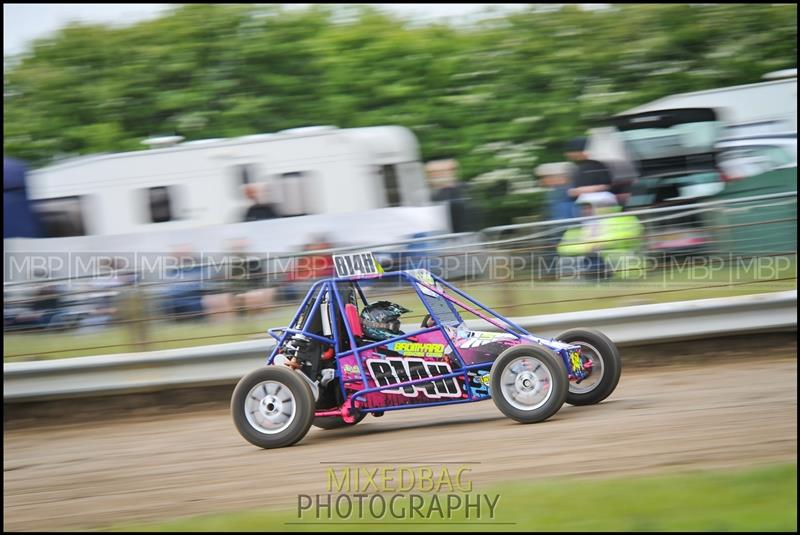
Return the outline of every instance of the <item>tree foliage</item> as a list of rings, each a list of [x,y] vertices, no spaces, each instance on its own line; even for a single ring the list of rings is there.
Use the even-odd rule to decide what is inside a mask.
[[[463,180],[504,170],[510,180],[530,178],[535,163],[559,158],[563,141],[579,134],[599,118],[669,94],[759,81],[765,72],[796,66],[797,5],[621,5],[587,11],[575,6],[533,6],[523,11],[487,18],[470,27],[414,23],[371,7],[318,5],[302,10],[270,5],[193,4],[176,7],[160,18],[121,28],[74,23],[49,38],[38,40],[24,57],[4,58],[4,152],[40,164],[68,155],[142,149],[141,139],[155,134],[178,133],[190,140],[245,135],[307,125],[332,124],[342,127],[394,124],[410,127],[420,140],[424,159],[453,156],[460,160]]]

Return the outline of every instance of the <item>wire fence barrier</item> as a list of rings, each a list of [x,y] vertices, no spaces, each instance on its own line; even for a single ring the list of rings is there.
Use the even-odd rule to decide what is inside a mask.
[[[314,281],[334,274],[331,255],[369,248],[387,270],[424,268],[479,294],[489,307],[503,311],[529,308],[591,301],[599,305],[623,298],[712,290],[733,292],[772,282],[784,289],[796,286],[797,194],[793,192],[682,206],[604,214],[558,221],[545,221],[485,229],[479,232],[429,236],[383,244],[354,245],[291,253],[271,254],[251,252],[219,253],[182,256],[128,253],[49,253],[45,261],[31,254],[14,253],[4,259],[4,334],[7,341],[33,334],[54,335],[113,332],[124,329],[130,342],[103,343],[24,351],[22,343],[3,355],[8,359],[134,347],[140,350],[166,344],[257,336],[267,331],[238,330],[222,333],[212,328],[200,328],[195,336],[156,336],[154,331],[189,325],[238,325],[247,320],[287,317]],[[370,300],[408,295],[394,285],[380,281],[365,282]],[[68,265],[66,275],[37,272],[36,266],[52,264],[54,256]]]

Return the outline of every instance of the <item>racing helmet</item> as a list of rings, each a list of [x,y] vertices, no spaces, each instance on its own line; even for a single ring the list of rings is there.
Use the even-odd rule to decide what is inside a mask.
[[[400,329],[400,315],[411,311],[400,305],[386,301],[379,301],[365,307],[361,312],[360,317],[365,336],[370,339],[377,340],[384,340],[404,334]]]

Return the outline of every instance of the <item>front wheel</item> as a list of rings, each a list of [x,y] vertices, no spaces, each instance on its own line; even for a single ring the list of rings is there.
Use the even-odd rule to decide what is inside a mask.
[[[265,449],[284,447],[294,444],[306,435],[314,419],[315,403],[311,389],[299,373],[288,368],[270,365],[253,371],[241,379],[234,390],[231,402],[232,416],[237,429],[248,442]]]
[[[567,377],[564,371],[564,366],[558,355],[545,347],[533,345],[518,345],[505,350],[493,363],[490,374],[490,383],[493,400],[500,411],[508,417],[522,423],[534,423],[542,421],[553,415],[563,406],[569,386]]]
[[[592,329],[577,328],[566,331],[557,337],[559,341],[579,346],[581,350],[581,360],[591,365],[591,374],[579,383],[570,382],[566,402],[572,405],[589,405],[598,403],[610,396],[618,384],[622,369],[622,362],[617,347],[609,338],[599,331]]]

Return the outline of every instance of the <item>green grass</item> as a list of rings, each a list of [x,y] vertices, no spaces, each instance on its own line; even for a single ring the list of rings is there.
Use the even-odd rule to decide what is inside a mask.
[[[97,332],[84,332],[76,331],[57,333],[47,333],[43,332],[20,334],[4,334],[4,361],[9,362],[38,359],[49,359],[93,355],[121,353],[216,344],[265,337],[267,328],[288,322],[287,314],[275,314],[218,323],[206,321],[178,322],[150,322],[147,327],[147,342],[142,344],[128,326],[112,326]],[[29,355],[16,358],[8,356],[18,354]],[[271,316],[278,316],[276,324]]]
[[[665,272],[634,272],[628,279],[599,282],[583,282],[571,280],[540,281],[518,273],[512,281],[486,284],[485,280],[466,284],[455,282],[457,286],[479,301],[509,317],[558,313],[651,303],[734,296],[796,289],[796,260],[787,259],[771,270],[768,264],[760,273],[743,269],[725,268],[713,271],[700,267],[694,270],[678,269]],[[267,328],[287,325],[299,304],[293,302],[260,315],[224,321],[197,320],[189,322],[147,321],[146,343],[127,325],[111,327],[95,333],[84,332],[4,334],[4,360],[8,362],[37,359],[45,359],[175,348],[222,343],[265,337]],[[425,311],[414,292],[394,292],[375,288],[372,294],[381,293],[381,298],[393,300],[411,309],[413,313],[407,315],[408,325],[417,325]]]
[[[471,496],[481,493],[500,497],[495,510],[495,518],[466,519],[463,511],[449,519],[453,523],[439,524],[420,523],[366,524],[383,520],[372,517],[336,519],[328,520],[323,524],[301,523],[296,510],[273,511],[269,510],[207,515],[151,524],[116,526],[111,530],[164,531],[366,531],[380,529],[415,531],[461,530],[538,531],[797,531],[797,468],[795,463],[741,471],[707,471],[668,475],[596,480],[572,479],[533,483],[516,482],[485,489],[474,488]],[[316,522],[315,517],[306,515],[305,521]],[[397,518],[384,518],[385,522],[397,522]]]

